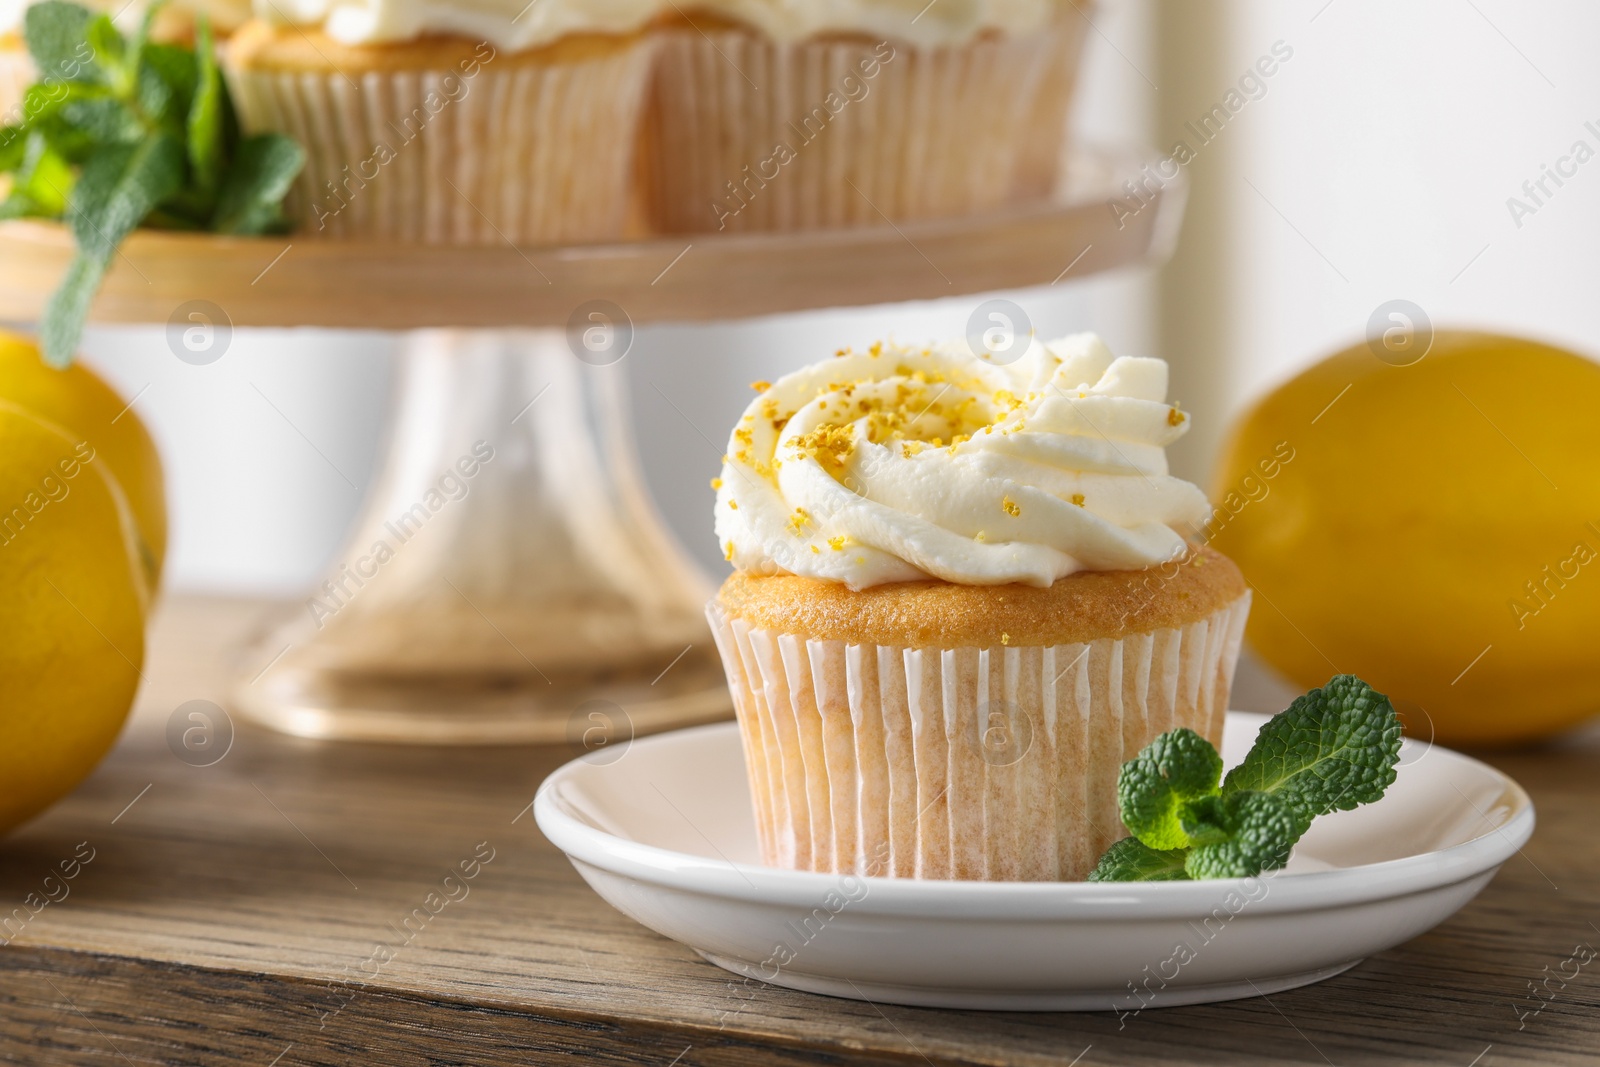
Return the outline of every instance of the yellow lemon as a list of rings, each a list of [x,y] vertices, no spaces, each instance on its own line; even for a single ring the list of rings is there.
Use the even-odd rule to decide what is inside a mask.
[[[1254,650],[1300,686],[1320,685],[1333,673],[1353,672],[1393,698],[1413,734],[1464,744],[1510,743],[1545,737],[1600,711],[1600,440],[1593,426],[1600,407],[1600,364],[1533,341],[1473,332],[1439,332],[1421,360],[1402,366],[1381,361],[1365,343],[1338,353],[1271,392],[1239,421],[1224,449],[1213,491],[1212,542],[1237,561],[1256,592],[1247,634]]]
[[[45,364],[34,341],[20,335],[0,331],[0,397],[89,442],[123,487],[142,542],[140,550],[152,588],[159,579],[167,543],[167,518],[163,475],[156,447],[142,422],[121,396],[81,362],[59,371]]]
[[[0,833],[42,811],[77,785],[98,763],[116,739],[138,688],[144,653],[144,618],[149,598],[131,510],[105,455],[81,436],[0,399],[0,586],[5,592],[0,631]]]

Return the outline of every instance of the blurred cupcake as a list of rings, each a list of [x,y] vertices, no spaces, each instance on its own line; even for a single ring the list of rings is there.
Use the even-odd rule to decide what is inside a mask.
[[[1069,0],[978,0],[930,5],[924,0],[843,0],[833,3],[801,3],[794,0],[699,0],[663,29],[647,130],[646,180],[653,220],[668,231],[789,230],[869,224],[971,213],[1051,191],[1066,135],[1066,117],[1087,20]]]
[[[19,24],[0,33],[0,125],[15,125],[25,117],[21,110],[22,97],[26,89],[38,79],[38,72],[31,60],[22,36]]]
[[[414,0],[258,0],[259,18],[230,40],[225,63],[241,119],[248,130],[285,132],[304,146],[308,160],[289,202],[301,230],[309,234],[445,244],[582,242],[617,238],[628,222],[634,192],[633,169],[653,47],[644,27],[656,16],[661,0],[483,0],[431,3]]]
[[[1079,59],[1088,30],[1093,0],[1082,0],[1076,5],[1081,13],[1069,13],[1054,29],[1058,39],[1050,44],[1062,60],[1048,64],[1033,93],[1028,128],[1031,132],[1025,139],[1016,161],[1014,192],[1018,201],[1045,199],[1056,191],[1065,168],[1065,157],[1069,144],[1069,119],[1077,88]]]
[[[1165,402],[1167,367],[1157,359],[1114,358],[1095,337],[1081,335],[1031,349],[1009,367],[976,358],[962,345],[917,350],[878,346],[803,369],[764,389],[735,428],[718,488],[715,525],[726,556],[737,568],[708,609],[739,715],[764,863],[788,868],[908,877],[999,880],[1078,880],[1122,831],[1115,785],[1121,764],[1166,730],[1187,726],[1218,744],[1250,596],[1238,569],[1222,555],[1186,541],[1211,512],[1200,490],[1167,474],[1164,446],[1187,430],[1187,416]]]

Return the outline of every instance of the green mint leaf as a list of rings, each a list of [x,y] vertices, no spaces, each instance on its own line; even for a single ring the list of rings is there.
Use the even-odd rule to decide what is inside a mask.
[[[1188,837],[1190,847],[1227,840],[1231,834],[1221,794],[1211,794],[1186,803],[1180,808],[1179,817],[1183,831]]]
[[[1190,876],[1185,869],[1185,850],[1154,850],[1132,836],[1116,842],[1104,854],[1087,879],[1092,882],[1155,881],[1187,880]]]
[[[1217,798],[1212,811],[1219,837],[1188,850],[1184,869],[1194,879],[1248,877],[1284,866],[1299,835],[1295,813],[1283,799],[1270,793],[1238,791]]]
[[[68,163],[51,146],[45,137],[35,131],[26,136],[23,161],[16,170],[11,191],[12,198],[29,206],[22,214],[51,218],[59,217],[64,210],[76,179]]]
[[[66,208],[79,250],[60,287],[47,303],[41,323],[41,339],[46,361],[61,368],[71,362],[95,291],[121,241],[162,201],[181,188],[183,177],[183,148],[178,140],[159,130],[137,146],[117,145],[102,147],[86,161]]]
[[[138,75],[138,96],[140,109],[155,123],[168,128],[174,133],[184,137],[200,82],[200,71],[196,53],[173,45],[151,43],[144,47]]]
[[[1341,675],[1296,700],[1262,728],[1250,753],[1226,778],[1223,793],[1256,791],[1273,794],[1286,802],[1295,815],[1295,840],[1302,836],[1314,818],[1334,810],[1346,810],[1378,800],[1395,778],[1401,740],[1401,725],[1389,700],[1353,675]]]
[[[40,342],[45,361],[59,370],[69,365],[76,350],[91,302],[109,263],[109,256],[90,256],[80,248],[59,285],[45,306],[40,325]]]
[[[222,183],[216,212],[210,228],[219,233],[253,235],[281,230],[287,224],[280,204],[305,162],[305,152],[294,140],[279,134],[262,134],[247,138],[239,144]]]
[[[124,52],[124,64],[129,72],[137,72],[141,64],[143,51],[149,39],[156,14],[161,5],[158,1],[146,8],[140,21],[132,36],[126,42]]]
[[[73,165],[80,165],[97,148],[97,143],[58,114],[29,125],[26,132],[44,137],[56,152]]]
[[[134,71],[127,63],[127,43],[108,15],[102,14],[92,19],[86,28],[85,37],[96,63],[114,92],[120,97],[126,98],[132,94]]]
[[[154,5],[126,40],[109,18],[63,0],[44,0],[27,8],[23,30],[41,80],[25,93],[23,121],[0,129],[0,172],[12,175],[0,216],[65,217],[77,242],[77,255],[45,310],[40,332],[47,360],[61,367],[70,361],[93,298],[120,244],[136,226],[147,225],[253,235],[287,227],[281,203],[306,160],[301,147],[277,133],[241,139],[238,121],[217,63],[209,23],[199,19],[194,50],[150,41]]]
[[[139,111],[149,122],[176,132],[181,130],[187,103],[162,76],[160,72],[148,64],[138,69],[135,78],[134,96]]]
[[[147,217],[143,225],[152,228],[202,231],[208,229],[211,216],[215,206],[215,197],[205,195],[192,188],[185,188],[168,198]]]
[[[158,131],[138,145],[111,145],[98,150],[84,165],[67,211],[79,248],[92,254],[110,254],[155,206],[181,188],[183,176],[183,149],[177,139]]]
[[[1118,800],[1123,822],[1133,835],[1152,850],[1167,850],[1188,847],[1192,842],[1182,823],[1188,803],[1217,793],[1223,762],[1213,746],[1193,730],[1179,729],[1161,735],[1134,758],[1123,765],[1118,779]]]
[[[202,15],[197,25],[195,57],[197,78],[186,120],[186,135],[188,157],[194,186],[203,193],[213,193],[218,189],[222,175],[224,140],[223,115],[225,100],[220,73],[215,57],[209,22]]]
[[[20,125],[0,126],[0,173],[11,173],[24,165],[30,131],[26,126]]]
[[[46,0],[27,8],[24,18],[23,31],[28,50],[43,82],[70,81],[95,81],[102,75],[87,40],[89,24],[96,18],[88,8],[59,0]]]
[[[191,191],[184,190],[147,216],[143,226],[154,229],[189,231],[203,231],[206,227],[206,221],[209,217],[209,205],[201,205]]]
[[[29,217],[37,214],[32,203],[25,197],[20,196],[13,192],[7,195],[4,200],[0,200],[0,221]]]
[[[1292,849],[1317,816],[1377,801],[1395,780],[1402,728],[1389,700],[1356,677],[1344,674],[1299,698],[1262,728],[1247,758],[1217,787],[1221,762],[1214,749],[1194,732],[1180,729],[1160,736],[1121,769],[1117,796],[1124,823],[1135,836],[1117,843],[1104,854],[1090,879],[1094,881],[1248,877],[1286,865]]]
[[[52,139],[62,141],[63,147],[81,141],[92,148],[108,144],[132,145],[144,139],[147,131],[137,115],[125,102],[108,93],[98,95],[86,94],[69,99],[62,104],[50,121],[34,124],[48,130]]]
[[[24,125],[39,127],[66,107],[88,101],[109,99],[109,89],[96,83],[59,81],[55,82],[39,82],[28,87],[24,92],[21,106]]]

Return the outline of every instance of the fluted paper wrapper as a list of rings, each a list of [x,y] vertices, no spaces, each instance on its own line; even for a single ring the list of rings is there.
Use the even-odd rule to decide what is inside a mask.
[[[823,40],[782,45],[742,29],[662,32],[648,130],[646,181],[654,222],[666,231],[789,230],[858,225],[966,214],[1049,192],[1061,153],[1083,31],[1075,18],[1023,39],[983,38],[963,46],[923,47],[856,40]]]
[[[1053,31],[1058,35],[1051,44],[1058,58],[1047,64],[1034,94],[1028,124],[1031,134],[1024,139],[1019,155],[1013,188],[1018,197],[1025,200],[1046,198],[1055,191],[1064,166],[1063,156],[1069,145],[1069,118],[1077,87],[1079,62],[1093,11],[1093,3],[1086,2],[1079,5],[1079,14],[1070,16]]]
[[[763,864],[793,869],[912,878],[1015,881],[1084,879],[1107,846],[1125,835],[1117,809],[1116,784],[1121,765],[1161,733],[1186,726],[1219,745],[1249,602],[1249,595],[1186,627],[1051,647],[928,649],[858,645],[756,629],[713,603],[707,610],[731,686],[743,740]]]
[[[246,130],[284,132],[305,147],[308,161],[287,202],[302,231],[313,235],[441,244],[537,244],[607,240],[622,236],[634,194],[633,166],[652,49],[644,40],[585,60],[544,63],[502,54],[467,78],[455,69],[316,73],[231,69],[230,84]]]

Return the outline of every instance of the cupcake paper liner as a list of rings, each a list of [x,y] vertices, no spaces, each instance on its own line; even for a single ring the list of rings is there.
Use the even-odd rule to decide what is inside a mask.
[[[927,649],[849,644],[757,629],[712,603],[707,612],[729,679],[742,734],[763,864],[792,869],[930,879],[997,880],[1082,880],[1108,845],[1126,835],[1117,809],[1116,784],[1121,765],[1162,732],[1188,726],[1218,746],[1249,603],[1248,593],[1212,615],[1179,628],[1051,647]]]
[[[588,59],[545,62],[506,53],[484,61],[471,77],[456,69],[313,73],[234,68],[229,82],[246,130],[284,132],[305,146],[308,161],[287,202],[300,230],[311,235],[446,244],[585,242],[618,238],[626,225],[635,185],[632,170],[653,49],[643,40]]]
[[[664,30],[654,79],[646,165],[647,192],[656,227],[670,231],[793,230],[948,216],[994,208],[1025,195],[1046,192],[1054,184],[1082,32],[1076,21],[1066,21],[1027,38],[984,38],[960,47],[922,47],[857,40],[820,40],[782,46],[746,30]]]
[[[1020,199],[1042,199],[1054,193],[1064,166],[1063,157],[1068,145],[1069,118],[1075,95],[1079,63],[1093,6],[1084,2],[1080,17],[1070,17],[1055,28],[1058,39],[1051,45],[1062,60],[1048,64],[1035,92],[1029,126],[1036,133],[1023,139],[1013,188]]]

